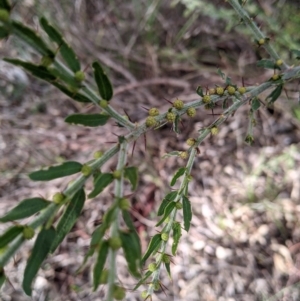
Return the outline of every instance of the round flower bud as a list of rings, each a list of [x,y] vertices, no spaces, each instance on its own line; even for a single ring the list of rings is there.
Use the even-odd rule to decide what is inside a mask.
[[[231,86],[228,86],[227,88],[228,94],[233,95],[234,95],[236,91],[235,87]]]
[[[177,210],[178,209],[179,210],[183,208],[183,206],[181,202],[179,201],[177,201],[175,206]]]
[[[102,157],[103,153],[102,151],[96,151],[93,155],[94,159],[100,159],[98,158]]]
[[[216,93],[216,89],[214,88],[210,88],[208,91],[209,95],[212,95]]]
[[[179,157],[182,159],[187,159],[188,157],[188,153],[189,152],[184,151],[180,152]]]
[[[52,201],[56,204],[60,204],[64,201],[65,197],[62,193],[58,192],[57,193],[56,192],[52,198]]]
[[[156,263],[151,263],[148,265],[148,269],[150,272],[154,272],[157,268],[157,267]]]
[[[222,95],[224,94],[224,89],[221,87],[217,87],[216,89],[216,93],[221,96]]]
[[[196,140],[193,138],[188,138],[186,141],[187,145],[189,146],[193,146],[195,144]]]
[[[113,295],[114,299],[119,300],[123,300],[125,298],[126,294],[126,292],[124,288],[119,286],[115,285],[113,291]]]
[[[275,74],[272,76],[272,80],[275,81],[279,79],[281,77],[277,74]]]
[[[170,256],[166,254],[163,254],[162,259],[163,262],[168,264],[169,262],[170,264]]]
[[[121,198],[119,201],[119,208],[122,210],[126,210],[127,212],[130,208],[131,206],[131,204],[129,200],[125,198]]]
[[[163,233],[161,234],[161,238],[163,241],[167,241],[169,238],[169,234],[167,233]]]
[[[254,142],[254,137],[251,135],[247,135],[245,139],[245,142],[249,144],[250,145],[252,145]]]
[[[4,22],[8,22],[9,21],[9,17],[10,17],[9,11],[8,11],[4,9],[0,9],[0,21]]]
[[[211,98],[210,95],[204,95],[202,98],[203,103],[205,103],[206,104],[211,102]]]
[[[147,292],[146,290],[142,292],[141,295],[142,298],[145,299],[149,296],[148,291]]]
[[[160,285],[158,281],[157,282],[150,284],[152,285],[154,290],[156,291],[160,289]]]
[[[184,104],[182,100],[177,99],[177,100],[174,101],[173,106],[174,107],[178,110],[181,110],[184,106]]]
[[[23,229],[23,237],[27,240],[29,240],[33,238],[35,234],[35,232],[33,228],[28,226],[25,226]]]
[[[168,215],[167,217],[164,221],[164,223],[169,223],[170,219],[170,217]]]
[[[122,171],[120,170],[115,170],[113,173],[114,180],[115,179],[121,179],[122,175]]]
[[[196,113],[196,109],[192,107],[190,108],[188,108],[186,112],[188,116],[192,118],[195,117]]]
[[[74,76],[74,77],[77,82],[81,82],[85,80],[85,73],[82,71],[77,71]]]
[[[88,177],[92,172],[92,167],[88,166],[90,165],[84,164],[81,169],[81,173],[86,177]]]
[[[211,134],[213,135],[217,135],[219,131],[219,130],[217,126],[213,126],[211,129]]]
[[[159,110],[156,108],[151,108],[148,113],[149,113],[149,116],[155,116],[159,115]]]
[[[99,101],[99,106],[104,109],[108,107],[108,101],[107,101],[103,99]]]
[[[263,39],[258,40],[258,44],[261,45],[265,44],[265,39],[261,38]]]
[[[176,114],[172,112],[168,112],[166,115],[166,118],[168,122],[174,122],[176,118]]]
[[[283,60],[279,59],[276,61],[276,65],[279,66],[281,66],[283,64]]]
[[[239,87],[238,90],[238,91],[242,96],[245,92],[246,94],[246,88],[244,87]]]
[[[101,274],[100,279],[100,284],[106,284],[108,280],[108,275],[109,273],[107,269],[104,269]]]
[[[111,249],[113,250],[117,250],[122,246],[122,242],[120,238],[121,237],[113,237],[109,238],[108,242]]]
[[[147,127],[155,127],[157,124],[157,120],[154,118],[156,117],[150,116],[146,118],[146,122],[145,123]]]

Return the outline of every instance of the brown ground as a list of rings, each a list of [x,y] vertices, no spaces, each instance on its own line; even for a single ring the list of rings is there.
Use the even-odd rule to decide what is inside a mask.
[[[290,109],[296,98],[297,85],[289,84],[287,91],[288,101],[284,93],[272,111],[262,107],[258,113],[254,146],[244,144],[248,123],[248,106],[244,107],[226,122],[217,137],[207,139],[202,145],[192,173],[194,179],[189,186],[194,215],[189,233],[183,235],[172,269],[172,283],[164,273],[161,279],[167,290],[156,295],[153,300],[202,300],[213,301],[300,300],[299,282],[300,278],[300,232],[299,228],[300,208],[300,122],[292,116]],[[159,1],[106,1],[80,1],[72,2],[55,0],[51,5],[46,1],[29,1],[15,7],[15,16],[36,24],[36,15],[44,13],[61,27],[86,67],[96,58],[108,69],[116,90],[112,105],[121,112],[125,109],[133,121],[143,120],[147,113],[143,108],[157,106],[162,112],[169,107],[164,98],[190,101],[198,98],[194,91],[198,85],[211,87],[223,83],[216,71],[218,66],[238,84],[253,85],[268,79],[272,73],[263,71],[254,65],[259,56],[264,55],[247,36],[233,29],[224,33],[225,21],[200,15],[189,28],[184,27],[187,21],[182,14],[183,6],[178,5],[174,8]],[[64,189],[70,178],[40,184],[29,181],[26,175],[29,171],[67,159],[87,162],[95,150],[108,148],[116,138],[113,134],[126,133],[111,122],[104,127],[93,129],[66,125],[63,120],[68,114],[76,112],[95,112],[93,107],[75,103],[47,84],[30,77],[24,90],[9,77],[12,68],[1,65],[0,89],[4,91],[0,96],[1,121],[0,126],[0,215],[24,198],[41,195],[49,199],[56,191]],[[165,193],[170,192],[169,183],[174,171],[185,163],[175,158],[161,159],[166,152],[184,149],[187,137],[195,137],[198,130],[214,121],[208,110],[200,109],[194,121],[184,120],[181,134],[176,136],[168,126],[147,134],[147,151],[142,138],[138,141],[133,157],[129,157],[129,163],[139,166],[140,178],[139,187],[132,200],[146,210],[136,213],[142,242],[145,249],[150,236],[155,233],[155,211]],[[103,300],[104,290],[92,292],[90,266],[76,277],[75,272],[88,248],[94,224],[108,207],[112,198],[107,190],[102,196],[88,202],[79,221],[56,253],[48,259],[36,280],[33,300]],[[20,283],[28,255],[33,242],[29,242],[5,269],[11,284],[6,284],[0,300],[21,301],[32,300],[23,294]],[[33,54],[15,39],[1,43],[3,56],[35,58]],[[120,280],[128,290],[127,300],[140,300],[139,293],[130,291],[136,281],[128,277],[124,260],[121,255],[118,259]],[[115,166],[115,160],[104,166],[108,171]],[[222,112],[220,106],[214,113]],[[91,67],[86,71],[91,76]]]

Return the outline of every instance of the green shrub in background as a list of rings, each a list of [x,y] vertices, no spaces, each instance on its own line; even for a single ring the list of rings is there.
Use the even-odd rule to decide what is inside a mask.
[[[126,292],[117,279],[116,255],[122,248],[130,274],[138,279],[135,289],[148,282],[148,289],[142,293],[142,298],[151,300],[154,291],[161,287],[160,272],[164,268],[171,277],[171,255],[175,257],[182,231],[189,231],[192,218],[192,210],[189,198],[189,184],[192,180],[191,171],[200,144],[210,135],[217,135],[224,121],[242,106],[249,105],[249,124],[245,142],[251,145],[254,141],[253,130],[257,112],[261,107],[276,101],[281,94],[286,83],[300,77],[300,66],[289,66],[275,51],[268,37],[261,32],[243,7],[245,1],[227,0],[233,9],[225,9],[231,14],[235,12],[252,33],[258,47],[264,47],[270,58],[258,61],[258,66],[274,70],[273,76],[258,86],[238,86],[219,69],[219,73],[225,83],[221,86],[213,86],[208,89],[197,88],[199,99],[185,104],[180,100],[174,101],[166,112],[161,112],[156,108],[151,108],[145,121],[135,124],[113,109],[113,88],[107,75],[101,65],[97,61],[92,64],[95,83],[97,87],[96,92],[86,81],[84,72],[75,52],[58,30],[42,16],[39,24],[49,39],[44,39],[34,30],[10,18],[11,6],[7,0],[0,0],[0,35],[2,39],[12,35],[31,46],[38,54],[40,60],[38,64],[14,58],[4,58],[5,61],[21,67],[34,76],[43,80],[54,86],[75,101],[95,105],[99,110],[99,114],[71,114],[64,120],[68,123],[92,127],[104,126],[110,118],[127,130],[127,135],[118,137],[118,143],[105,152],[95,150],[94,159],[83,163],[71,161],[30,173],[29,178],[34,181],[47,181],[71,175],[78,174],[77,179],[69,184],[66,189],[54,195],[51,200],[35,197],[23,200],[4,216],[0,217],[0,222],[13,224],[0,237],[0,286],[6,281],[5,266],[24,242],[37,236],[24,272],[23,288],[26,294],[32,295],[32,283],[41,265],[47,256],[55,251],[65,237],[69,233],[79,217],[87,199],[95,198],[109,185],[114,185],[113,199],[109,208],[102,218],[102,224],[96,228],[92,236],[90,246],[84,261],[83,266],[89,257],[95,256],[93,272],[93,289],[96,290],[101,283],[107,285],[106,301],[121,300],[125,297]],[[178,189],[169,192],[163,199],[157,212],[159,232],[153,236],[144,255],[141,254],[140,241],[130,215],[130,202],[124,194],[124,182],[128,180],[134,192],[138,184],[138,167],[127,165],[128,147],[147,131],[156,130],[167,123],[176,133],[183,114],[194,119],[197,110],[202,106],[212,110],[217,103],[223,104],[223,113],[207,127],[200,129],[197,137],[187,137],[188,151],[172,151],[166,156],[177,156],[186,161],[185,166],[180,167],[172,178],[170,186],[180,183]],[[102,173],[101,168],[108,160],[117,155],[119,160],[115,171]],[[29,224],[23,224],[18,221],[37,214]],[[263,101],[257,97],[269,88],[269,96]],[[93,181],[93,191],[87,191],[84,184],[88,181]],[[298,59],[300,56],[300,50],[292,49],[291,53]],[[183,224],[177,218],[178,211],[183,211]],[[173,242],[169,251],[169,241],[171,237]],[[202,1],[192,1],[197,6]],[[62,209],[63,215],[57,214]]]

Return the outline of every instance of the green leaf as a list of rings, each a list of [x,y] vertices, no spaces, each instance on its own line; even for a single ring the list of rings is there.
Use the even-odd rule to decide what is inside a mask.
[[[178,169],[178,170],[172,179],[170,185],[173,186],[174,186],[178,178],[180,177],[185,173],[186,169],[187,168],[182,167]]]
[[[180,116],[178,115],[177,114],[174,122],[174,128],[173,129],[175,133],[179,134],[180,132],[179,128]]]
[[[102,173],[95,179],[94,188],[92,192],[88,195],[89,198],[93,198],[95,197],[103,191],[105,187],[106,187],[111,183],[113,182],[114,178],[112,174],[110,173]]]
[[[142,265],[144,265],[146,261],[154,251],[158,249],[162,241],[161,236],[161,234],[157,234],[153,236],[150,242],[147,250],[142,259]]]
[[[129,211],[125,210],[123,210],[122,213],[123,218],[126,225],[130,230],[135,230],[135,227],[130,214]]]
[[[94,267],[93,274],[93,281],[94,291],[98,288],[100,281],[101,275],[105,265],[106,259],[108,254],[109,246],[107,241],[103,241],[101,245],[100,246],[98,255],[96,263]]]
[[[177,221],[175,224],[174,222],[173,229],[173,237],[172,252],[173,256],[175,256],[177,251],[177,246],[178,248],[179,241],[181,237],[181,227],[179,223]]]
[[[199,96],[203,97],[204,95],[203,90],[201,86],[198,86],[196,92]]]
[[[79,163],[74,161],[68,161],[56,166],[51,166],[46,169],[39,170],[31,173],[29,174],[29,178],[34,181],[49,181],[54,179],[72,175],[81,171],[82,166],[83,165]]]
[[[168,274],[171,280],[171,272],[170,267],[170,263],[164,263]]]
[[[5,282],[6,281],[6,277],[4,272],[3,269],[0,273],[0,290],[1,292],[1,288]]]
[[[186,196],[183,196],[183,212],[184,224],[184,228],[188,233],[188,229],[189,230],[192,217],[192,213],[191,206],[190,202]]]
[[[225,81],[226,85],[232,85],[232,82],[230,77],[226,77]]]
[[[138,170],[137,168],[132,166],[133,167],[126,167],[124,171],[124,175],[130,182],[132,186],[132,190],[135,190],[137,186],[138,182]]]
[[[280,71],[280,67],[277,65],[275,64],[277,63],[272,60],[264,59],[263,59],[257,62],[257,64],[258,67],[261,67],[269,69],[279,69]]]
[[[172,202],[174,201],[171,202],[165,207],[164,214],[163,218],[155,225],[158,226],[162,224],[170,214],[172,212],[176,205],[176,202]]]
[[[29,72],[34,76],[39,78],[43,80],[49,81],[51,82],[55,80],[56,78],[48,71],[46,67],[42,66],[38,66],[31,63],[16,59],[4,58],[3,60],[17,66],[20,66]]]
[[[300,50],[294,49],[293,49],[290,51],[294,54],[295,54],[297,60],[299,60],[300,58]]]
[[[66,72],[66,68],[65,70],[61,68],[57,69],[59,68],[56,66],[49,66],[47,70],[55,77],[61,80],[63,83],[68,85],[73,88],[78,89],[80,88],[80,84],[79,82],[75,80],[74,75],[69,73],[70,72]]]
[[[166,154],[165,153],[162,157],[163,159],[168,158],[174,156],[179,156],[180,152],[178,151],[173,151],[171,152],[170,152]]]
[[[38,235],[36,240],[32,251],[27,263],[24,273],[24,277],[22,286],[24,290],[27,295],[31,296],[32,291],[31,284],[37,273],[42,263],[45,259],[50,250],[52,244],[55,238],[56,234],[56,230],[52,227],[48,229],[42,229]]]
[[[89,98],[82,94],[77,91],[72,91],[63,85],[57,82],[51,82],[52,86],[53,85],[60,90],[65,94],[74,100],[80,102],[86,103],[90,103],[92,101]]]
[[[137,231],[131,231],[127,233],[124,232],[120,232],[120,237],[122,241],[122,246],[128,266],[128,268],[130,272],[133,276],[137,278],[141,276],[139,270],[141,266],[141,247],[139,238],[136,232]]]
[[[170,192],[170,193],[166,195],[161,204],[158,210],[158,211],[157,215],[160,216],[164,213],[166,206],[172,201],[174,201],[178,193],[177,191],[174,191]]]
[[[53,253],[61,242],[62,242],[66,235],[70,232],[77,220],[80,215],[84,205],[85,199],[85,193],[83,189],[79,189],[75,194],[70,201],[56,228],[57,232],[56,238],[55,239],[51,247],[51,253]]]
[[[5,38],[9,36],[9,32],[5,27],[1,26],[0,27],[0,39],[1,39]]]
[[[139,286],[140,286],[145,283],[145,279],[146,281],[152,274],[152,272],[151,271],[147,271],[144,276],[136,285],[133,289],[134,292]]]
[[[20,225],[16,225],[12,227],[11,227],[4,232],[0,237],[0,249],[4,247],[10,243],[12,241],[21,233],[22,233],[24,227]]]
[[[92,66],[93,66],[94,72],[94,76],[96,83],[98,87],[99,93],[103,99],[107,100],[108,101],[112,98],[113,94],[113,89],[109,79],[106,74],[103,70],[101,66],[98,62],[94,62]]]
[[[217,71],[218,75],[224,80],[226,75],[225,76],[225,72],[224,74],[218,67]]]
[[[33,215],[38,212],[47,207],[50,203],[50,202],[44,199],[40,198],[31,198],[29,199],[25,199],[21,201],[18,205],[11,210],[4,216],[0,218],[0,222],[6,222],[26,218]]]
[[[39,35],[34,31],[30,28],[18,22],[12,20],[11,24],[13,33],[14,33],[18,36],[23,40],[35,50],[39,52],[41,55],[45,56],[49,56],[54,58],[55,55],[53,51],[50,49],[48,47]]]
[[[251,106],[252,110],[255,111],[259,109],[261,105],[261,104],[258,98],[256,97],[252,99]]]
[[[64,39],[62,35],[51,25],[50,25],[46,19],[42,17],[40,20],[40,23],[43,28],[48,35],[51,40],[53,41],[59,46],[59,50],[63,58],[68,66],[74,73],[78,71],[80,71],[81,67],[80,68],[80,63],[74,51]]]
[[[4,10],[10,11],[11,9],[11,5],[10,7],[9,1],[5,0],[0,0],[0,8],[2,9],[6,9]]]
[[[110,116],[102,114],[71,114],[73,115],[69,115],[65,120],[65,122],[75,124],[80,124],[85,126],[94,127],[105,125],[108,120],[110,117]]]
[[[282,84],[280,85],[279,85],[267,96],[266,101],[267,99],[269,103],[273,103],[278,99],[282,92],[283,86],[283,84]]]

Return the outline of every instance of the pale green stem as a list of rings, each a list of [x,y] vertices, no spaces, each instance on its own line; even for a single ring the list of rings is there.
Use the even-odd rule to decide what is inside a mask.
[[[241,6],[237,0],[228,0],[229,3],[235,10],[240,17],[242,19],[252,32],[256,40],[258,41],[263,38],[266,42],[262,45],[273,59],[276,61],[280,59],[281,59],[274,48],[273,47],[266,39],[267,38],[250,17],[243,7]],[[284,62],[282,66],[281,65],[282,70],[288,69],[290,67]]]

